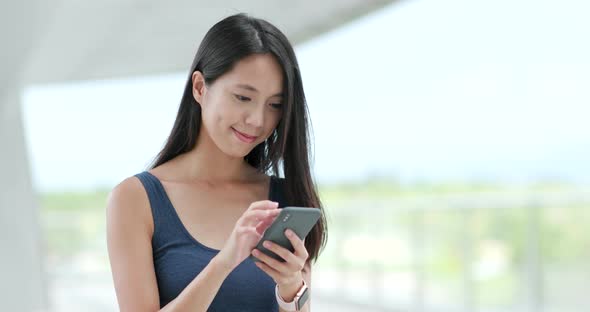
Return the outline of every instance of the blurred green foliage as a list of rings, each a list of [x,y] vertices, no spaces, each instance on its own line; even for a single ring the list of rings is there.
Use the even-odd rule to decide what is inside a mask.
[[[573,201],[565,205],[551,206],[538,201],[548,196],[580,191],[579,187],[556,183],[542,183],[526,186],[511,186],[480,183],[468,184],[455,183],[441,184],[400,184],[394,181],[376,179],[354,184],[322,185],[319,189],[329,222],[329,241],[317,264],[337,270],[352,271],[411,272],[421,260],[429,282],[442,288],[457,289],[467,269],[471,271],[480,290],[479,298],[481,302],[505,303],[514,301],[523,275],[526,270],[529,253],[532,218],[537,218],[539,226],[540,257],[545,270],[558,270],[565,267],[569,270],[584,272],[590,253],[590,203]],[[104,248],[107,189],[93,192],[73,192],[40,194],[40,214],[49,256],[56,259],[72,257],[82,249]],[[481,201],[480,195],[495,198],[527,198],[513,207],[488,207],[481,209],[470,207],[453,207],[452,197],[473,198],[473,202]],[[426,200],[420,207],[404,206],[414,200]],[[417,251],[416,242],[421,242],[423,248]],[[422,252],[422,258],[417,260],[415,252]]]

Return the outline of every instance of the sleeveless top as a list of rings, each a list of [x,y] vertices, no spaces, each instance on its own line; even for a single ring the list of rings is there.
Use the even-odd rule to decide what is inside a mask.
[[[135,175],[142,183],[148,195],[154,223],[154,231],[152,239],[153,260],[157,281],[161,308],[179,295],[182,291],[206,266],[219,251],[201,244],[190,234],[181,221],[158,178],[146,171]],[[222,284],[207,311],[213,312],[220,311],[241,311],[245,312],[264,311],[279,311],[274,292],[275,283],[272,278],[255,266],[254,262],[248,257],[229,274]],[[268,198],[279,203],[281,208],[286,206],[283,190],[284,179],[271,176]]]

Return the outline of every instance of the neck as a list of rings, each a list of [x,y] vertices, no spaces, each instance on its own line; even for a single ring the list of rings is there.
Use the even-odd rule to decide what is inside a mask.
[[[184,181],[191,181],[204,180],[215,183],[216,182],[242,181],[251,178],[256,171],[254,168],[247,164],[245,160],[241,157],[234,157],[226,154],[217,147],[206,132],[202,128],[194,148],[190,151],[177,157],[179,166],[182,170],[181,174]]]

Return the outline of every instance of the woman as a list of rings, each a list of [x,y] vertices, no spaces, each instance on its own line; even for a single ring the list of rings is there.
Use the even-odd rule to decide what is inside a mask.
[[[315,262],[326,240],[326,222],[323,216],[304,240],[285,232],[294,247],[294,253],[274,244],[268,248],[286,260],[281,263],[254,249],[263,233],[284,206],[322,207],[310,173],[309,156],[308,114],[297,60],[288,39],[275,27],[266,21],[240,13],[226,18],[214,25],[205,35],[192,64],[175,123],[166,144],[149,170],[125,179],[110,192],[107,205],[107,238],[110,262],[120,311],[277,311],[293,311],[297,302],[301,311],[309,311],[309,300],[305,301],[304,288],[311,288],[311,262]],[[252,261],[250,254],[262,261]],[[280,172],[284,173],[285,178],[278,178]]]

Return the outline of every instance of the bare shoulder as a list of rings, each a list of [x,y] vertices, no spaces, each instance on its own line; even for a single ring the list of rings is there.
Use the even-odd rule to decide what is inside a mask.
[[[131,176],[121,182],[112,189],[108,195],[107,202],[107,217],[111,222],[113,218],[130,226],[139,226],[144,227],[148,230],[153,232],[153,221],[151,213],[149,198],[143,185],[137,177]]]
[[[153,234],[153,224],[148,196],[141,182],[137,177],[133,176],[126,179],[114,187],[108,195],[107,204],[107,244],[111,269],[120,311],[153,311],[159,309],[159,297],[152,255],[151,241]]]
[[[144,199],[147,200],[147,195],[140,180],[136,176],[132,176],[125,179],[114,187],[109,194],[109,201],[116,200],[127,200],[125,201],[131,200],[140,201]]]

